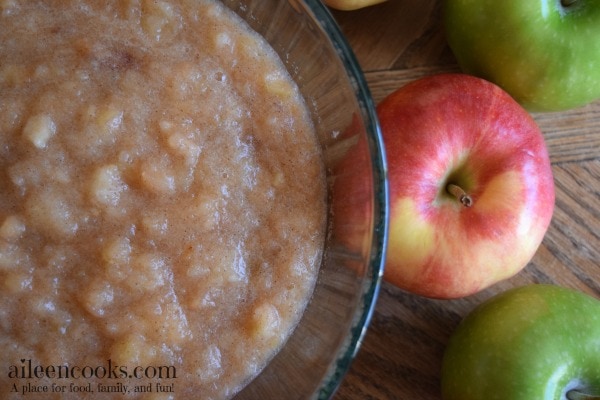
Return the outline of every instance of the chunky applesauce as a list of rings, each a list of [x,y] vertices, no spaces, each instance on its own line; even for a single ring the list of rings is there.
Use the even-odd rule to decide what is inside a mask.
[[[73,398],[216,399],[231,397],[265,366],[296,326],[314,287],[324,242],[325,196],[324,170],[316,137],[305,103],[277,55],[264,40],[221,4],[212,0],[0,0],[0,351],[0,398]]]

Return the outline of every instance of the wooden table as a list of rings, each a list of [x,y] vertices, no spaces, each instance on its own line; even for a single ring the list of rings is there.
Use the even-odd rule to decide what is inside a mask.
[[[492,295],[512,287],[532,283],[552,283],[577,289],[600,297],[600,101],[588,106],[563,113],[533,114],[546,136],[554,171],[557,197],[553,221],[542,244],[531,263],[518,275],[478,294],[463,299],[447,301],[421,298],[384,283],[369,330],[355,361],[336,395],[335,400],[395,399],[417,400],[440,399],[440,366],[446,343],[459,322],[475,306]],[[333,12],[335,17],[346,35],[362,67],[376,103],[392,91],[413,79],[433,73],[459,71],[455,60],[445,41],[441,20],[441,0],[389,0],[382,4],[351,12]]]

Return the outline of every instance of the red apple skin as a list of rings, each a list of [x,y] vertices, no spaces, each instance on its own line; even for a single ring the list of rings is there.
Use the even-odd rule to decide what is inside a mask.
[[[541,243],[552,217],[555,198],[553,178],[549,157],[542,132],[529,114],[503,90],[490,82],[465,74],[441,74],[419,79],[393,92],[378,105],[377,110],[388,160],[390,195],[390,229],[384,279],[403,289],[427,297],[447,299],[463,297],[475,293],[516,274],[528,264]],[[445,190],[448,183],[455,183],[467,192],[474,204],[467,208]]]

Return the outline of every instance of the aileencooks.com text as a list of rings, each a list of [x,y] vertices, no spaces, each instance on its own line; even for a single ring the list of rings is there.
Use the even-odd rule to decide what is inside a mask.
[[[72,365],[68,364],[52,365],[41,365],[29,359],[21,359],[16,364],[8,366],[8,379],[15,379],[82,379],[177,379],[177,373],[176,367],[172,365],[158,366],[149,365],[147,366],[134,366],[118,365],[109,359],[103,364],[94,366],[88,365]]]

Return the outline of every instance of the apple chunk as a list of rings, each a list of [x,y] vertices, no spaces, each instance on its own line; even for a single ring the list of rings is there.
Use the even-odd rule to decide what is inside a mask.
[[[419,79],[393,92],[378,105],[377,110],[388,160],[390,193],[390,229],[384,279],[401,288],[427,297],[454,298],[470,295],[519,272],[530,261],[543,239],[552,217],[555,197],[553,177],[548,153],[542,133],[530,115],[503,90],[488,81],[464,74],[440,74]]]

